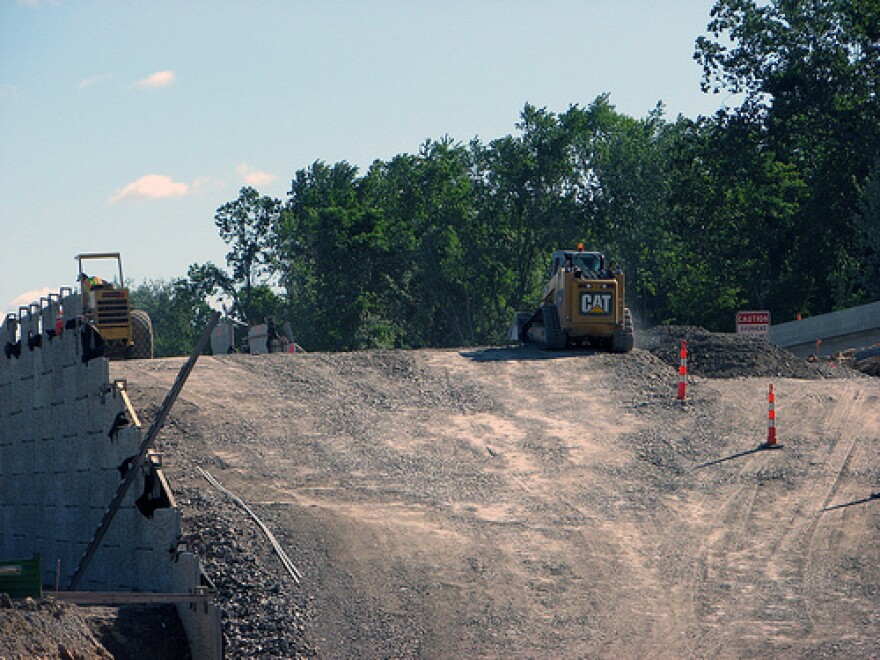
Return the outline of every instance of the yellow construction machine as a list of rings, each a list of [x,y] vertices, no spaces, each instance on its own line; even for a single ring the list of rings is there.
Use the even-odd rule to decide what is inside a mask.
[[[121,255],[117,252],[80,254],[75,257],[78,263],[78,278],[82,297],[83,319],[97,332],[91,349],[97,353],[103,346],[103,355],[111,359],[153,358],[153,334],[151,321],[146,311],[131,309],[128,289],[124,287]],[[103,261],[105,268],[108,260],[115,261],[112,275],[106,278],[95,274],[91,267],[97,261]]]
[[[539,345],[551,351],[577,346],[590,346],[620,353],[632,351],[634,344],[634,332],[631,312],[625,305],[625,279],[622,270],[607,267],[603,253],[586,251],[579,245],[577,250],[559,250],[553,253],[549,281],[543,290],[541,304],[534,312],[516,312],[511,328],[510,340]]]

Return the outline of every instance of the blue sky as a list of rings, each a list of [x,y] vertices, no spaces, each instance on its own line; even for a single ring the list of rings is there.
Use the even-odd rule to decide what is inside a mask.
[[[699,92],[700,68],[692,59],[694,39],[704,31],[713,0],[458,0],[266,1],[0,0],[0,308],[8,311],[75,281],[75,255],[81,252],[121,251],[127,280],[168,279],[185,274],[190,263],[210,261],[223,265],[226,250],[212,221],[216,208],[236,198],[241,187],[250,184],[263,193],[285,200],[293,173],[319,159],[332,163],[343,159],[365,169],[372,161],[415,152],[425,139],[447,135],[464,142],[476,136],[486,142],[510,133],[525,102],[560,113],[573,104],[586,105],[606,91],[619,112],[642,118],[661,100],[670,118],[713,114],[727,99]]]

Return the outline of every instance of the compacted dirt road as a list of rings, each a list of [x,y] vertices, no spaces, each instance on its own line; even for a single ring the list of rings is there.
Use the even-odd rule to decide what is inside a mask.
[[[880,645],[880,379],[780,362],[776,349],[711,342],[692,346],[694,363],[723,365],[726,378],[692,377],[686,403],[675,400],[677,369],[660,359],[674,342],[655,338],[630,354],[548,353],[521,348],[205,357],[199,360],[160,438],[165,467],[184,515],[188,543],[201,555],[221,597],[229,656],[410,657],[879,657]],[[112,376],[127,379],[133,399],[147,425],[183,363],[182,359],[113,363]],[[197,470],[200,466],[257,512],[304,577],[298,584],[288,575],[256,524]],[[781,450],[755,450],[767,437],[767,389],[774,384]]]

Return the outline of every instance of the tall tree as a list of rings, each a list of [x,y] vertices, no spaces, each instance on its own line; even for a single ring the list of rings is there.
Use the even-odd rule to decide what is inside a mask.
[[[880,156],[878,156],[873,172],[860,188],[860,198],[859,211],[856,218],[860,249],[862,282],[869,300],[880,300]]]
[[[231,247],[226,257],[227,263],[232,269],[233,280],[242,283],[241,298],[236,294],[239,311],[245,318],[252,321],[260,320],[252,308],[252,290],[255,284],[262,283],[262,277],[271,273],[270,266],[272,257],[273,237],[274,228],[279,219],[281,210],[281,202],[268,196],[261,196],[257,190],[251,187],[243,187],[240,191],[238,199],[221,206],[215,214],[215,223],[223,240]]]
[[[874,0],[773,0],[767,4],[749,0],[716,0],[708,27],[713,36],[698,39],[695,57],[704,67],[703,89],[745,94],[745,101],[738,113],[760,124],[764,133],[753,148],[773,150],[778,161],[791,164],[800,172],[810,192],[799,210],[794,233],[811,239],[790,245],[785,274],[791,281],[813,280],[809,298],[815,312],[823,312],[859,299],[860,271],[852,265],[852,255],[858,251],[858,237],[854,222],[860,198],[858,183],[867,180],[880,147],[880,103],[876,92],[880,78],[880,4]],[[822,269],[816,271],[817,257]]]

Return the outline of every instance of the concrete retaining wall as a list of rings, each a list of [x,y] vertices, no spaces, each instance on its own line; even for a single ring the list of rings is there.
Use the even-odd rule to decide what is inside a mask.
[[[880,340],[880,301],[870,304],[781,324],[771,326],[769,336],[770,342],[787,348],[795,354],[804,357],[817,353],[816,339],[821,340],[818,349],[818,355],[830,355],[840,351],[868,346]]]
[[[0,547],[0,559],[28,558],[39,552],[43,559],[42,582],[50,589],[67,587],[121,482],[125,460],[137,454],[143,434],[122,394],[124,383],[110,381],[108,360],[102,357],[84,361],[81,329],[77,321],[79,298],[75,295],[63,299],[66,327],[54,337],[59,309],[57,303],[34,306],[0,325]],[[81,580],[79,589],[95,591],[134,591],[190,593],[202,586],[197,557],[178,548],[181,528],[179,512],[155,456],[141,470]],[[212,649],[219,648],[219,611],[213,604],[198,612],[186,606],[178,607],[192,643],[194,637],[209,638],[208,646],[193,650],[195,657],[218,657]],[[147,506],[137,507],[134,501],[145,496],[148,484]]]

